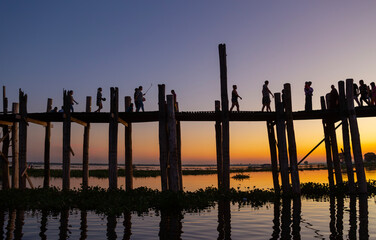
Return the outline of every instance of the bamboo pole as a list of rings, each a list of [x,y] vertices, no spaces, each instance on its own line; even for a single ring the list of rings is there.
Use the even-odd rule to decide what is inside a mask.
[[[20,88],[19,93],[19,105],[20,109],[19,109],[21,120],[20,118],[19,127],[19,188],[21,189],[25,189],[26,187],[26,176],[22,175],[22,173],[26,170],[27,164],[26,165],[27,160],[26,157],[27,157],[26,153],[27,149],[27,128],[28,124],[26,120],[27,116],[27,95],[22,92]]]
[[[300,182],[297,161],[297,154],[295,136],[293,121],[292,110],[291,87],[292,86],[288,83],[287,82],[284,86],[285,96],[283,100],[286,113],[286,122],[288,142],[288,147],[290,162],[291,171],[291,175],[292,189],[294,194],[299,194],[301,193],[300,186]]]
[[[51,127],[51,123],[49,122],[47,122],[47,126],[45,128],[45,132],[44,159],[44,179],[43,186],[44,188],[48,188],[50,184],[50,147]],[[50,98],[48,98],[47,103],[47,107],[46,111],[47,113],[51,111],[52,109],[52,101],[54,101]]]
[[[357,179],[359,191],[359,193],[367,193],[367,186],[365,173],[364,169],[363,158],[361,147],[360,137],[356,115],[354,107],[353,96],[353,79],[346,79],[346,90],[347,104],[349,115],[349,120],[351,137],[352,143],[353,153],[356,170]]]
[[[63,132],[63,182],[62,186],[63,190],[69,190],[70,188],[70,160],[71,148],[70,144],[71,140],[71,122],[70,101],[70,97],[67,91],[65,89],[63,94],[64,100],[63,108],[64,108]]]
[[[278,175],[278,167],[277,152],[275,136],[274,126],[272,121],[267,121],[267,127],[269,144],[271,160],[272,171],[273,183],[274,189],[276,193],[280,192],[280,189]]]
[[[89,184],[89,149],[90,129],[90,125],[89,121],[85,127],[84,126],[83,146],[83,166],[82,185],[83,189],[87,189]],[[91,96],[87,96],[86,99],[86,112],[91,112],[91,106],[92,100]]]
[[[133,169],[132,148],[132,124],[131,122],[127,122],[127,126],[125,126],[125,170],[126,178],[125,176],[126,184],[126,190],[132,190],[133,188]],[[126,110],[130,107],[131,103],[131,97],[126,95],[125,100],[125,110]]]
[[[159,137],[160,157],[160,161],[161,179],[162,191],[164,191],[168,190],[168,176],[167,172],[168,162],[168,149],[167,130],[166,109],[165,90],[165,86],[163,83],[162,85],[158,85],[159,97],[159,103],[158,101],[159,109]]]
[[[181,126],[180,121],[177,120],[176,122],[176,126],[177,144],[177,151],[178,167],[179,185],[179,190],[182,191],[183,189],[182,171],[181,151]],[[175,111],[178,112],[179,112],[179,105],[177,101],[175,107]],[[174,100],[176,101],[176,99]]]
[[[344,81],[339,81],[339,99],[340,115],[342,123],[342,132],[344,151],[344,158],[346,165],[348,180],[348,182],[349,192],[353,194],[355,191],[354,174],[352,162],[351,157],[350,141],[349,130],[348,121],[346,117],[347,110],[347,106],[345,96],[345,90]]]
[[[3,126],[3,130],[2,128],[4,138],[2,142],[2,155],[1,153],[2,158],[3,158],[1,162],[2,162],[2,189],[8,189],[10,188],[9,177],[9,165],[8,156],[10,140],[9,135],[9,131],[8,126]],[[8,104],[8,100],[6,97],[6,89],[4,85],[3,87],[3,114],[7,116]]]
[[[19,153],[18,144],[19,146],[18,137],[18,123],[14,122],[12,126],[12,188],[19,188]],[[19,104],[17,103],[13,103],[12,110],[13,114],[18,114],[19,110]]]
[[[229,120],[228,101],[227,78],[227,72],[226,49],[226,44],[220,44],[218,48],[219,48],[220,71],[221,93],[222,112],[221,116],[222,126],[222,147],[223,169],[223,187],[226,191],[230,189],[230,163],[229,140]]]
[[[326,158],[328,172],[328,176],[329,186],[332,187],[334,186],[333,169],[333,165],[331,151],[330,141],[328,129],[327,124],[327,120],[323,118],[322,121],[324,132],[325,138]],[[321,96],[320,100],[321,104],[321,108],[323,111],[326,110],[325,100],[323,96]]]
[[[109,189],[113,190],[118,188],[117,187],[117,157],[118,135],[118,88],[113,88],[113,86],[111,89],[110,100],[111,109],[110,107],[109,133]]]
[[[176,126],[176,122],[174,104],[174,99],[173,95],[167,95],[167,118],[168,130],[169,161],[170,168],[169,171],[169,190],[176,192],[179,191],[179,187],[180,185],[179,181],[178,166],[177,145]]]
[[[280,93],[276,93],[274,94],[275,98],[275,105],[277,117],[276,124],[277,134],[278,150],[280,169],[282,185],[282,187],[284,194],[286,194],[290,193],[291,189],[290,183],[289,182],[288,159],[287,146],[286,139],[285,122],[283,114],[283,104],[281,101],[281,95]]]
[[[216,143],[217,168],[218,188],[219,189],[223,188],[223,168],[222,149],[222,135],[221,128],[220,105],[220,101],[216,99],[215,104],[216,121],[215,125]]]

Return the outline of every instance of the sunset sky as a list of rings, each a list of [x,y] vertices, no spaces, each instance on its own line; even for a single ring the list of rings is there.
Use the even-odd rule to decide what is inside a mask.
[[[261,91],[263,83],[268,78],[271,92],[280,92],[284,83],[291,83],[293,111],[304,110],[304,81],[312,81],[314,90],[313,109],[320,108],[319,98],[330,91],[330,85],[347,78],[364,79],[366,84],[376,80],[376,1],[225,1],[219,0],[197,1],[100,1],[94,0],[70,1],[0,1],[0,84],[6,86],[9,103],[18,102],[18,88],[22,89],[28,96],[28,112],[43,112],[46,108],[47,98],[53,98],[53,105],[61,108],[63,89],[73,89],[75,99],[79,102],[74,111],[84,111],[86,95],[95,98],[97,87],[103,87],[103,96],[108,98],[111,87],[119,87],[120,111],[124,111],[124,96],[133,96],[134,89],[141,84],[145,89],[154,84],[146,96],[145,111],[158,109],[158,84],[166,84],[166,91],[175,90],[181,111],[214,111],[214,101],[220,99],[220,89],[218,44],[225,42],[227,49],[228,83],[229,94],[233,84],[238,84],[241,110],[261,111]],[[266,126],[264,122],[230,123],[230,149],[231,163],[270,163]],[[182,122],[182,163],[215,164],[215,141],[214,122]],[[133,127],[133,158],[136,163],[159,163],[158,123],[138,124]],[[323,138],[322,121],[294,121],[298,155],[298,161]],[[91,129],[90,162],[103,163],[108,162],[108,126],[104,124],[93,124]],[[28,136],[28,161],[43,161],[44,128],[30,124]],[[359,124],[363,153],[376,151],[376,119],[359,119]],[[52,146],[51,157],[53,162],[62,162],[62,124],[54,123],[51,141]],[[82,161],[83,126],[72,125],[72,148],[76,154],[71,161],[77,163]],[[119,125],[119,163],[124,163],[124,128]],[[324,162],[324,146],[320,146],[307,160],[311,162]],[[342,146],[341,128],[337,131],[339,150]],[[109,102],[105,101],[103,111],[109,111]]]

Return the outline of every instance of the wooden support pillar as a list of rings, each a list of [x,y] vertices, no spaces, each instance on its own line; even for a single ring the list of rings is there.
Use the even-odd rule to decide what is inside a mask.
[[[183,188],[182,171],[181,151],[181,126],[180,121],[176,121],[176,126],[177,144],[177,150],[178,168],[179,184],[179,188],[182,192]],[[176,102],[175,109],[176,112],[179,112],[179,106],[178,102]]]
[[[293,121],[292,110],[291,86],[288,82],[287,82],[284,86],[285,97],[283,98],[286,114],[286,122],[288,141],[288,148],[290,161],[291,175],[292,189],[294,194],[299,194],[301,193],[300,188],[300,182],[297,161],[297,154],[295,136]]]
[[[83,146],[83,167],[82,169],[83,173],[82,178],[82,185],[83,189],[87,189],[89,184],[89,146],[90,128],[90,124],[89,121],[85,127],[84,126]],[[91,104],[92,100],[91,96],[87,96],[86,99],[86,112],[91,112]]]
[[[218,189],[224,188],[223,187],[223,168],[222,149],[222,136],[221,127],[222,129],[221,122],[220,103],[220,101],[216,99],[215,104],[216,121],[215,125],[216,145],[217,166]]]
[[[70,168],[71,140],[71,120],[70,97],[68,91],[64,90],[63,99],[64,116],[63,125],[63,171],[62,175],[63,177],[63,181],[62,186],[63,190],[69,190],[70,188]]]
[[[288,157],[287,149],[286,136],[284,115],[283,108],[283,104],[281,101],[281,94],[279,93],[275,93],[275,100],[276,118],[277,118],[276,122],[278,149],[279,160],[282,185],[283,192],[286,194],[290,194],[291,188],[289,181]]]
[[[173,95],[167,95],[167,117],[168,131],[169,160],[169,164],[170,166],[168,174],[169,174],[169,190],[176,192],[180,190],[179,188],[180,184],[179,182],[178,165],[177,147],[176,126],[176,122],[174,104],[174,100]]]
[[[280,188],[278,176],[278,167],[277,152],[274,127],[272,120],[267,122],[267,127],[269,144],[271,160],[272,171],[273,183],[274,189],[276,193],[280,192]]]
[[[168,190],[168,176],[167,172],[168,164],[168,145],[167,126],[167,122],[165,93],[165,86],[163,83],[162,85],[158,85],[159,95],[159,103],[158,101],[159,109],[159,135],[160,157],[160,161],[161,179],[162,191],[164,191]]]
[[[344,151],[344,158],[346,165],[348,180],[348,182],[349,192],[353,194],[355,191],[354,174],[351,156],[350,142],[349,129],[348,123],[346,115],[347,115],[347,106],[345,96],[345,90],[344,81],[339,81],[339,98],[340,116],[342,123],[342,132]]]
[[[2,132],[3,132],[2,150],[2,155],[1,153],[2,159],[2,188],[4,189],[8,189],[10,188],[9,177],[9,163],[8,156],[10,140],[9,136],[10,132],[9,131],[8,126],[3,126]],[[3,114],[6,115],[8,110],[8,100],[6,97],[6,89],[4,85],[3,87]]]
[[[334,167],[336,183],[338,185],[342,185],[343,183],[341,167],[341,165],[338,152],[338,147],[335,129],[334,120],[332,119],[327,119],[327,120],[326,124],[330,140],[331,149],[332,153],[332,158]],[[328,93],[326,96],[326,101],[328,107],[330,104],[330,96]],[[334,109],[329,109],[332,110]]]
[[[19,188],[21,189],[25,189],[26,187],[26,175],[23,175],[23,174],[27,167],[27,158],[26,160],[27,154],[26,155],[27,149],[27,128],[28,124],[26,120],[27,118],[27,95],[22,92],[20,88],[19,93],[19,109],[21,120],[20,118],[19,127]]]
[[[12,188],[19,188],[19,154],[18,143],[19,145],[18,138],[18,123],[14,121],[12,128]],[[18,114],[19,110],[19,104],[17,103],[13,103],[12,108],[12,113],[14,114]]]
[[[333,165],[331,151],[330,140],[329,133],[327,125],[327,120],[323,118],[322,121],[324,131],[325,139],[326,157],[327,166],[328,172],[328,176],[329,186],[332,187],[334,186],[333,169]],[[322,95],[320,99],[321,105],[321,110],[326,110],[325,98]]]
[[[126,190],[132,190],[133,188],[133,169],[132,148],[132,124],[131,122],[127,122],[127,126],[125,126],[125,176],[126,174],[125,180]],[[130,107],[131,103],[131,97],[126,95],[125,100],[125,110],[126,110]]]
[[[44,179],[43,186],[44,188],[48,188],[50,183],[50,147],[51,127],[51,123],[49,122],[47,122],[47,126],[45,128],[45,135],[44,162]],[[46,111],[47,113],[51,111],[52,109],[52,101],[54,101],[50,98],[48,98],[47,103],[47,107]]]
[[[111,105],[110,109],[109,132],[109,189],[117,189],[117,176],[118,178],[117,169],[117,158],[118,136],[118,88],[113,88],[112,86],[110,96],[110,105]]]
[[[226,48],[226,44],[220,44],[218,48],[219,48],[220,71],[221,93],[222,112],[221,116],[222,128],[222,148],[223,170],[223,190],[230,190],[230,169],[229,136],[229,120],[228,101],[227,78],[227,71]]]
[[[353,153],[356,170],[357,179],[359,191],[359,193],[367,193],[367,185],[365,173],[364,169],[363,158],[361,147],[359,132],[357,120],[355,111],[354,107],[353,94],[353,79],[346,79],[346,94],[349,117],[350,130],[352,143]]]

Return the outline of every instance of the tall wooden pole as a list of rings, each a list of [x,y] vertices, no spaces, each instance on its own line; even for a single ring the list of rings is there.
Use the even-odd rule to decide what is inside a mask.
[[[300,182],[297,161],[297,154],[295,137],[293,121],[292,110],[291,89],[291,85],[287,82],[285,85],[284,83],[285,98],[283,99],[286,113],[286,122],[288,141],[288,148],[290,160],[291,174],[292,189],[294,194],[299,194],[301,193],[300,188]]]
[[[110,105],[111,105],[110,109],[109,132],[109,189],[114,190],[112,189],[117,189],[117,158],[118,136],[118,88],[113,88],[112,86],[111,90],[110,99]]]
[[[174,99],[173,95],[167,95],[167,118],[168,128],[169,150],[169,162],[170,166],[169,173],[169,190],[176,192],[179,191],[179,186],[180,186],[179,182],[178,169],[177,143],[176,132],[176,122],[174,104]]]
[[[216,122],[215,125],[216,145],[217,166],[218,188],[220,190],[223,186],[223,168],[222,149],[222,135],[221,128],[222,128],[221,124],[220,101],[216,100],[215,103]]]
[[[347,106],[345,96],[345,90],[344,81],[339,81],[339,99],[340,115],[342,123],[342,132],[344,151],[344,158],[346,165],[348,180],[349,193],[355,193],[354,173],[353,168],[351,157],[349,129],[348,123],[346,115],[347,111]]]
[[[70,165],[71,143],[71,122],[70,101],[70,97],[67,91],[65,89],[64,91],[63,97],[64,101],[63,107],[64,109],[63,132],[63,182],[62,186],[63,190],[69,190],[70,188]]]
[[[226,44],[220,44],[218,48],[219,48],[220,71],[221,93],[222,113],[221,117],[222,125],[222,147],[223,169],[223,188],[228,191],[230,187],[230,164],[229,141],[229,121],[228,100],[227,79],[227,75]]]
[[[28,124],[26,120],[27,116],[27,95],[22,92],[20,88],[19,93],[19,102],[20,110],[19,108],[20,113],[19,132],[19,188],[21,189],[25,189],[26,187],[26,176],[24,175],[23,174],[26,169],[27,165],[26,163],[27,161],[26,157],[27,157],[26,153],[27,149],[27,128]]]
[[[44,188],[48,188],[50,183],[50,145],[51,127],[51,123],[49,122],[47,122],[47,126],[45,128],[45,132],[44,159],[44,179],[43,186]],[[52,101],[54,101],[50,98],[48,98],[47,103],[47,107],[46,112],[49,113],[52,109]]]
[[[18,144],[19,146],[18,137],[18,122],[14,122],[12,128],[12,188],[19,188],[19,153]],[[19,104],[17,103],[13,103],[12,110],[13,114],[18,114],[19,110]]]
[[[355,111],[354,107],[353,96],[353,79],[346,79],[346,92],[347,104],[349,115],[349,120],[351,137],[352,143],[353,153],[357,176],[358,185],[359,189],[359,193],[367,193],[367,186],[365,173],[364,169],[363,158],[361,147],[359,132],[357,120]]]
[[[90,125],[89,121],[85,127],[84,126],[83,146],[83,168],[82,183],[83,189],[87,189],[89,184],[89,145],[90,129]],[[86,112],[91,112],[91,104],[92,100],[91,96],[87,96],[86,99]]]
[[[277,117],[276,124],[278,143],[278,151],[280,167],[282,186],[283,192],[286,194],[290,193],[291,189],[291,187],[289,181],[288,158],[285,126],[285,122],[283,114],[283,104],[281,101],[281,95],[280,93],[276,93],[274,94],[275,98],[275,105]]]
[[[159,101],[158,103],[159,107],[159,135],[160,157],[160,161],[161,179],[162,191],[164,191],[168,190],[168,178],[167,174],[168,160],[168,145],[167,126],[167,122],[165,93],[165,86],[163,83],[162,85],[158,85],[159,95],[158,93],[159,99],[158,97]]]
[[[132,148],[132,124],[131,122],[127,122],[128,126],[125,126],[125,171],[126,179],[125,177],[126,183],[125,181],[126,186],[126,190],[132,190],[133,188],[133,169]],[[125,100],[125,110],[126,110],[130,107],[131,103],[131,97],[126,95]]]
[[[272,121],[267,121],[267,127],[269,144],[271,160],[272,171],[273,183],[274,189],[276,193],[280,192],[279,180],[278,175],[278,167],[277,152],[275,136],[274,126]]]
[[[9,180],[9,165],[8,156],[10,139],[9,136],[9,131],[8,126],[3,126],[3,136],[4,138],[2,142],[2,169],[2,188],[5,189],[9,189],[10,185]],[[6,97],[6,89],[4,85],[3,87],[3,114],[6,115],[8,110],[8,100]]]
[[[323,118],[322,122],[324,131],[325,139],[326,157],[327,166],[328,172],[328,176],[329,186],[332,187],[334,186],[333,169],[333,164],[332,160],[331,149],[329,133],[327,125],[327,120]],[[325,98],[322,95],[320,99],[321,104],[321,108],[322,110],[326,110]]]
[[[176,122],[176,126],[177,144],[177,151],[178,167],[179,185],[179,189],[182,190],[183,190],[182,170],[181,152],[181,126],[180,121],[177,120]],[[177,101],[175,107],[175,111],[178,112],[179,112],[179,105]],[[174,100],[176,101],[176,99]]]

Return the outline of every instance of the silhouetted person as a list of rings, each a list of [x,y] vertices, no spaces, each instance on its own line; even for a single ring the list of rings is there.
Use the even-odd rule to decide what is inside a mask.
[[[370,103],[368,99],[368,88],[366,84],[365,85],[363,80],[361,80],[359,81],[360,87],[359,85],[360,97],[360,106],[363,106],[363,101],[369,105],[370,105]]]
[[[58,108],[57,107],[53,107],[55,108],[50,111],[51,112],[58,112]]]
[[[359,93],[359,89],[357,84],[355,83],[353,83],[353,98],[358,105],[359,107],[360,105],[360,103],[358,99]]]
[[[135,94],[136,111],[136,112],[140,112],[139,111],[141,108],[144,113],[144,106],[143,101],[145,101],[144,94],[142,92],[143,87],[141,86],[139,86],[139,87]]]
[[[173,95],[174,99],[174,106],[176,112],[177,109],[177,98],[176,94],[174,90],[171,90],[171,94]]]
[[[61,109],[57,112],[64,112],[64,106],[61,106]]]
[[[130,105],[126,110],[126,112],[133,112],[133,103],[130,103]]]
[[[305,110],[308,111],[312,111],[312,102],[313,88],[311,86],[312,82],[310,81],[306,82],[305,83],[304,91],[305,93]]]
[[[265,107],[266,107],[266,111],[269,112],[271,112],[270,103],[271,102],[269,94],[274,98],[274,96],[271,92],[268,87],[269,82],[270,81],[266,80],[264,86],[263,84],[262,94],[263,96],[262,101],[263,106],[262,109],[263,112]]]
[[[103,104],[102,101],[106,101],[106,98],[102,98],[102,88],[98,88],[97,93],[96,104],[98,107],[98,109],[94,112],[101,112],[99,111],[103,108]]]
[[[371,82],[370,85],[370,93],[371,105],[376,105],[376,89],[375,82]]]
[[[338,105],[339,96],[338,92],[333,84],[332,86],[331,84],[331,89],[332,89],[330,93],[329,105],[329,109],[335,109]]]
[[[239,111],[239,107],[238,98],[243,99],[238,95],[237,90],[237,85],[233,85],[232,95],[231,99],[232,105],[230,109],[230,113],[235,106],[236,106],[237,110],[238,113]]]
[[[73,92],[74,94],[73,90],[71,90],[68,92],[69,96],[69,101],[71,112],[74,112],[74,109],[73,106],[75,102],[78,106],[78,102],[74,100],[76,99],[73,98]]]

